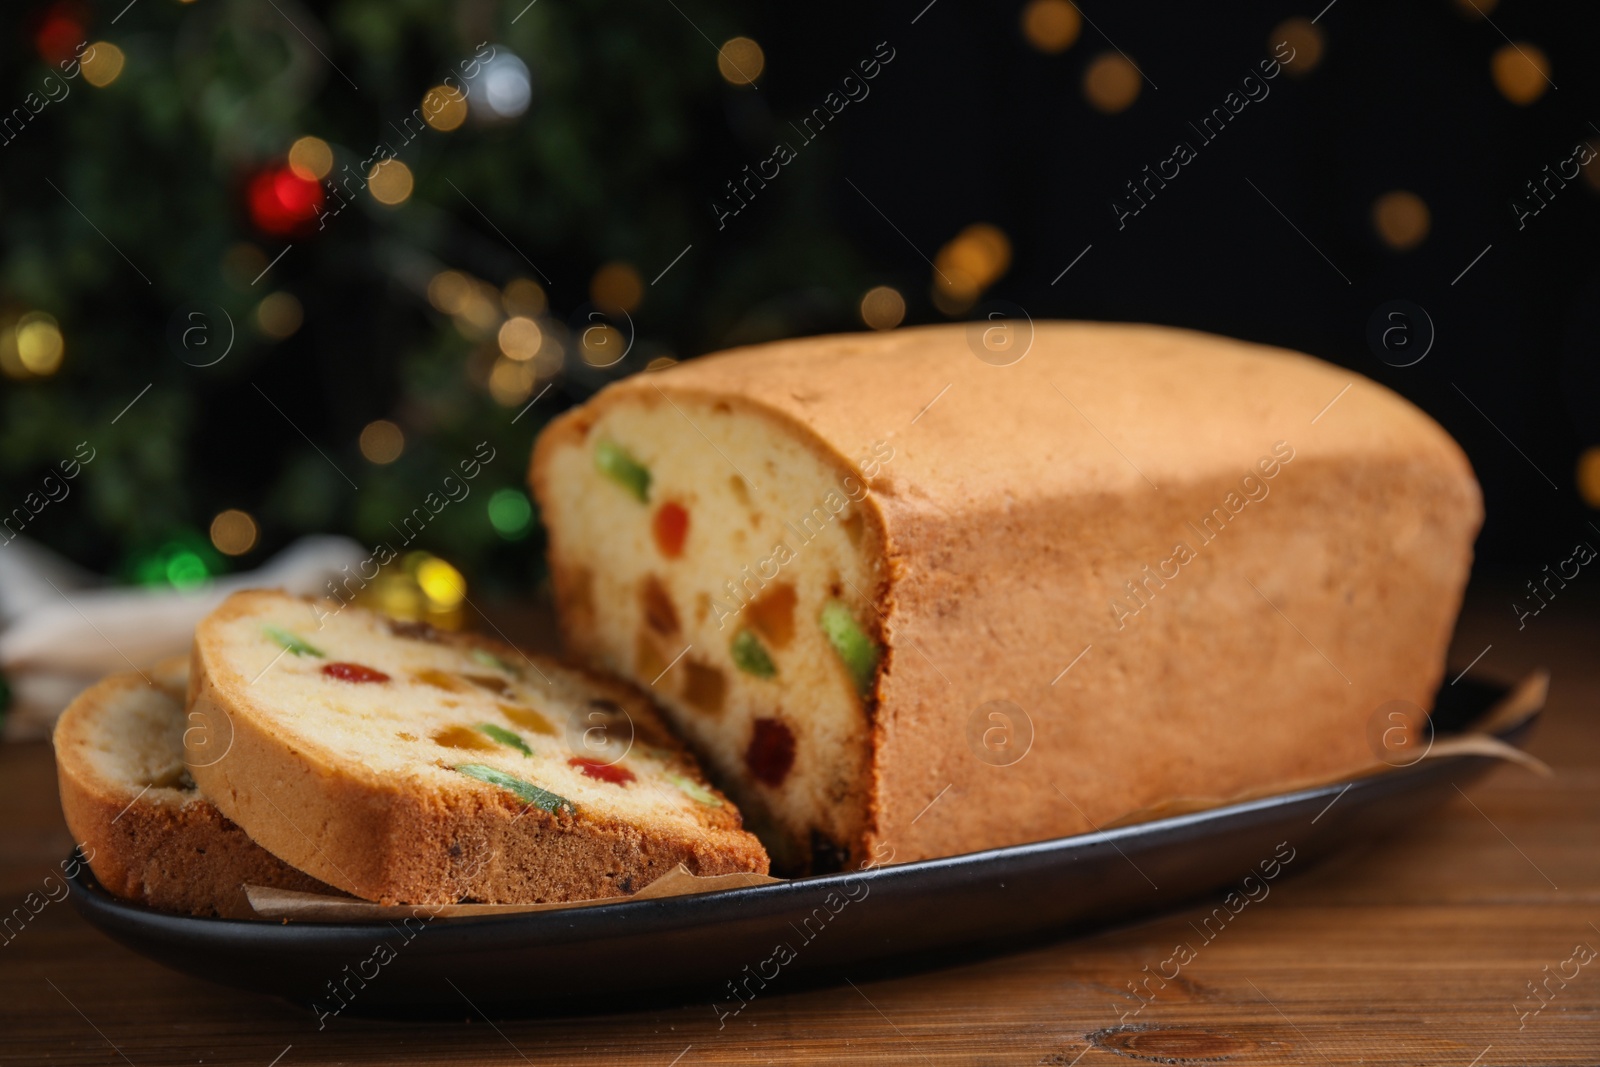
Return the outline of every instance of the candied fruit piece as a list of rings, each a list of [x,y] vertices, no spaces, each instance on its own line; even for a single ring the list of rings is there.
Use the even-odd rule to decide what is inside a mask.
[[[750,773],[756,780],[773,787],[781,786],[788,776],[795,760],[795,738],[789,727],[779,720],[772,718],[755,719],[751,740],[745,754],[745,761]]]
[[[775,664],[755,633],[746,628],[741,628],[733,637],[730,644],[730,654],[736,666],[744,672],[763,678],[772,678],[777,672]]]
[[[607,477],[625,489],[641,503],[647,502],[651,479],[650,471],[622,446],[608,439],[601,439],[596,443],[595,456],[596,468]]]
[[[716,667],[685,658],[684,663],[686,674],[683,696],[686,701],[700,711],[716,714],[723,712],[726,692],[726,682],[722,671]]]
[[[445,747],[482,751],[494,751],[498,747],[494,741],[478,731],[464,725],[453,725],[439,729],[431,737],[435,743]]]
[[[479,764],[459,764],[453,768],[457,772],[509,791],[526,803],[552,814],[576,811],[576,806],[565,798],[540,788],[513,775]]]
[[[390,681],[390,676],[385,672],[358,664],[347,662],[333,662],[324,666],[321,671],[326,676],[347,682],[358,683],[381,683]]]
[[[545,716],[535,710],[508,703],[499,703],[499,710],[511,721],[517,725],[536,734],[547,736],[557,736],[557,730]]]
[[[479,723],[477,729],[481,732],[500,744],[516,749],[526,756],[532,756],[532,750],[522,738],[513,732],[495,724],[489,723]]]
[[[664,557],[675,560],[682,555],[689,525],[689,513],[681,504],[669,500],[657,509],[652,520],[652,532],[656,545]]]
[[[287,651],[299,656],[310,656],[323,659],[325,654],[319,649],[285,628],[270,624],[261,626],[263,634]]]
[[[792,639],[794,631],[794,616],[797,597],[793,586],[787,582],[775,585],[746,607],[745,615],[753,629],[776,649],[784,649]]]
[[[568,760],[569,765],[575,767],[588,777],[613,784],[626,785],[636,780],[636,775],[627,768],[584,757],[573,757]]]
[[[842,601],[832,600],[825,605],[820,615],[820,625],[833,648],[839,656],[850,675],[858,692],[864,696],[871,691],[879,659],[879,648],[860,626],[847,606]]]

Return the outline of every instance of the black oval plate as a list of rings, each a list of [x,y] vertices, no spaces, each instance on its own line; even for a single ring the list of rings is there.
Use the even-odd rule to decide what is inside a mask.
[[[767,990],[941,963],[1038,944],[1040,939],[1125,921],[1231,888],[1236,909],[1274,878],[1296,873],[1343,846],[1407,826],[1488,770],[1494,760],[1478,756],[1440,756],[1380,775],[1100,832],[958,856],[713,893],[510,916],[362,923],[232,921],[171,915],[113,898],[82,864],[72,895],[88,921],[133,950],[184,973],[312,1006],[320,1014],[460,1013],[465,1005],[520,1014],[571,1012],[707,998],[721,1014]],[[1433,716],[1440,733],[1478,718],[1508,690],[1464,679],[1441,690]],[[1531,717],[1499,735],[1520,745],[1532,727]]]

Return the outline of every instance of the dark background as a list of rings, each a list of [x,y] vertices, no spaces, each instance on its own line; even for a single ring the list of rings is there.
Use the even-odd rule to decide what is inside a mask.
[[[1600,145],[1593,50],[1600,17],[1586,5],[1482,1],[1314,5],[1093,4],[1072,46],[1050,55],[1028,43],[1016,4],[752,5],[665,0],[641,4],[292,3],[144,0],[136,4],[14,4],[7,9],[0,106],[18,106],[49,71],[39,33],[54,18],[126,53],[125,70],[104,89],[77,82],[0,149],[0,329],[39,309],[59,321],[66,356],[52,375],[0,380],[0,497],[13,508],[83,439],[98,450],[67,499],[34,517],[24,532],[100,572],[161,585],[175,552],[195,555],[211,573],[254,565],[304,531],[345,531],[370,546],[485,437],[500,451],[468,505],[445,512],[421,543],[493,592],[527,591],[539,578],[537,527],[497,533],[481,507],[494,489],[516,489],[537,428],[560,407],[658,356],[685,358],[747,340],[863,328],[857,306],[868,287],[890,284],[906,296],[907,325],[976,316],[1002,302],[1031,316],[1163,322],[1300,349],[1374,377],[1420,404],[1464,444],[1484,485],[1488,512],[1478,572],[1522,580],[1600,537],[1577,477],[1583,450],[1600,442],[1599,163],[1519,228],[1511,201],[1587,138]],[[417,188],[397,209],[363,203],[293,239],[263,231],[249,209],[247,187],[305,133],[327,139],[343,161],[356,160],[484,40],[521,57],[533,73],[532,107],[513,121],[424,134],[401,151]],[[580,321],[595,271],[605,262],[631,263],[644,285],[628,360],[601,373],[572,358],[527,418],[490,398],[481,380],[494,340],[464,337],[425,297],[429,276],[453,268],[493,285],[544,275],[551,323]],[[1272,51],[1276,26],[1317,16],[1323,51],[1314,68],[1280,76],[1120,231],[1111,204],[1146,164],[1154,165]],[[883,42],[896,57],[790,166],[720,231],[712,203]],[[169,326],[185,307],[222,306],[242,325],[267,289],[296,295],[304,325],[277,343],[241,327],[236,349],[214,368],[186,365]],[[996,225],[1011,241],[1010,265],[970,309],[949,315],[930,300],[931,258],[975,222]],[[1437,336],[1420,364],[1390,368],[1368,346],[1368,321],[1396,298],[1424,308]],[[1148,77],[1131,107],[1107,115],[1085,100],[1084,74],[1095,58],[1123,49]],[[1492,56],[1510,40],[1542,50],[1553,84],[1527,105],[1507,100],[1491,75]],[[1397,188],[1416,193],[1431,212],[1427,237],[1407,251],[1386,246],[1372,224],[1373,201]],[[717,74],[717,45],[738,34],[760,41],[766,64],[755,88],[731,86]],[[205,531],[222,508],[246,509],[261,527],[254,549],[233,559],[213,550]],[[399,462],[365,462],[356,443],[364,424],[393,419],[408,440]],[[265,260],[290,249],[259,285],[246,286],[221,265],[243,244]]]

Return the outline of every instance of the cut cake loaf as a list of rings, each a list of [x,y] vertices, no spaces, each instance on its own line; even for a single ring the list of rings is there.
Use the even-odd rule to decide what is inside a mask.
[[[699,875],[768,870],[768,858],[731,803],[705,783],[691,757],[667,732],[652,705],[637,691],[492,642],[268,591],[235,593],[200,624],[195,643],[189,705],[198,725],[185,736],[191,773],[218,806],[272,852],[340,889],[380,903],[525,903],[590,899],[631,893],[681,863]]]
[[[128,672],[111,675],[80,694],[61,715],[53,731],[60,795],[67,824],[101,885],[114,895],[167,911],[227,918],[255,917],[242,886],[249,884],[309,892],[330,892],[329,887],[278,859],[254,842],[200,793],[183,765],[184,699],[189,663],[181,658],[156,665],[144,673]]]
[[[1029,333],[1000,361],[984,346],[983,323],[788,341],[714,355],[620,381],[549,425],[535,448],[530,478],[549,532],[549,561],[565,640],[575,658],[648,686],[765,837],[778,866],[813,870],[958,853],[1079,832],[1177,798],[1219,800],[1276,783],[1341,773],[1374,763],[1367,721],[1387,701],[1431,705],[1481,520],[1481,495],[1463,452],[1434,421],[1371,380],[1299,354],[1178,329],[1088,322],[1001,326]]]

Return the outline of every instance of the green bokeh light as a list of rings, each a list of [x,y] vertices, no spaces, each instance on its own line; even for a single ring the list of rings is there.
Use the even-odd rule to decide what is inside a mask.
[[[487,508],[490,521],[500,536],[508,540],[516,540],[526,535],[532,524],[532,505],[526,494],[516,489],[506,488],[497,491],[491,495]]]

